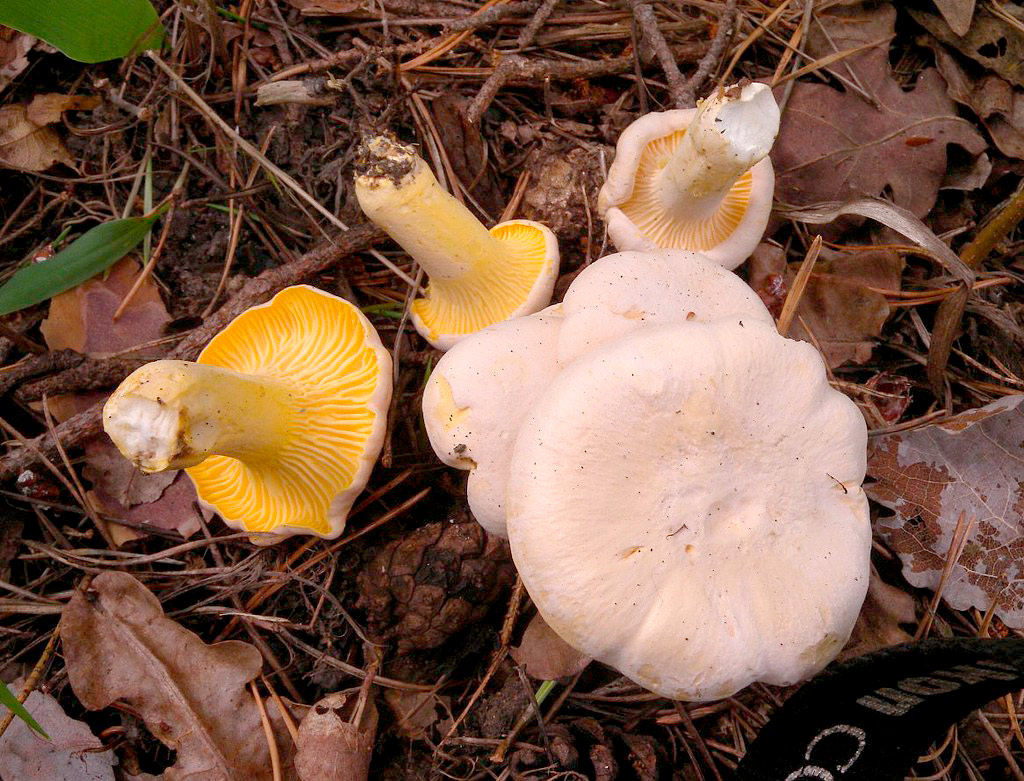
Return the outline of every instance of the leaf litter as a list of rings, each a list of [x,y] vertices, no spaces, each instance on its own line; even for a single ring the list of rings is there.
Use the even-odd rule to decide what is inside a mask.
[[[360,736],[358,767],[373,778],[466,777],[467,767],[509,777],[724,777],[787,690],[753,686],[731,700],[685,707],[693,729],[670,702],[658,701],[598,663],[562,678],[557,653],[536,642],[529,602],[509,590],[515,574],[503,544],[472,535],[462,483],[432,459],[416,423],[419,390],[437,356],[395,321],[370,313],[385,339],[401,345],[394,421],[385,457],[348,537],[331,543],[296,539],[259,552],[211,523],[211,537],[184,546],[158,535],[117,539],[120,550],[106,551],[56,482],[10,511],[20,524],[2,579],[40,597],[0,596],[25,613],[6,614],[0,650],[12,656],[45,630],[87,570],[130,567],[154,594],[118,596],[102,574],[67,610],[92,616],[70,624],[69,646],[107,643],[81,636],[97,626],[145,634],[119,611],[144,615],[156,634],[190,638],[178,646],[203,678],[228,679],[238,703],[245,703],[255,668],[306,703],[343,688],[324,715],[350,725],[361,679],[365,714],[380,706],[376,740]],[[217,36],[207,20],[181,29],[210,37],[209,56],[175,67],[264,156],[316,188],[315,196],[352,226],[360,226],[345,173],[358,132],[385,124],[416,143],[470,208],[493,218],[507,203],[516,215],[554,221],[566,262],[559,291],[588,260],[605,253],[595,191],[620,131],[642,111],[670,105],[646,37],[637,54],[629,10],[623,4],[556,3],[536,40],[515,54],[554,76],[514,75],[475,124],[462,111],[497,68],[506,40],[531,22],[526,4],[496,3],[486,9],[445,2],[389,1],[387,20],[375,6],[342,0],[296,2],[230,8]],[[888,3],[768,6],[740,0],[736,34],[713,75],[768,80],[788,51],[801,52],[778,75],[843,50],[848,55],[779,86],[789,98],[781,142],[799,158],[796,171],[780,167],[779,201],[879,195],[921,213],[956,253],[977,233],[972,219],[995,211],[1023,171],[997,127],[1017,123],[1003,85],[1017,85],[954,52],[956,44],[925,43],[902,5]],[[143,212],[141,181],[163,198],[186,153],[195,160],[170,225],[153,292],[191,320],[172,323],[171,345],[191,327],[225,268],[228,307],[262,269],[286,273],[294,257],[312,248],[323,231],[260,175],[242,189],[251,158],[172,94],[170,83],[140,58],[126,76],[112,67],[85,70],[83,82],[28,69],[9,86],[4,100],[53,133],[84,176],[70,183],[56,167],[45,178],[5,171],[0,247],[12,267],[76,224]],[[1017,234],[1008,234],[980,271],[947,372],[948,397],[934,392],[920,366],[933,326],[934,303],[951,285],[939,266],[897,246],[862,248],[887,239],[847,222],[827,227],[837,244],[823,248],[791,330],[823,348],[837,386],[857,398],[879,443],[945,413],[977,407],[1016,388],[1024,363],[1010,346],[1021,315],[1019,287],[998,279],[1021,272]],[[112,516],[187,533],[199,524],[187,480],[139,480],[98,440],[73,435],[64,441],[72,465],[91,481],[94,505]],[[847,655],[907,639],[925,596],[911,595],[890,563],[871,585]],[[98,732],[107,723],[125,773],[150,778],[172,759],[138,727],[133,689],[114,672],[95,701],[118,703],[86,717]],[[95,360],[147,340],[129,326],[117,347],[109,297],[87,303],[71,296],[68,313],[51,304],[52,331],[67,330]],[[352,255],[309,281],[367,305],[399,307],[406,290],[371,259]],[[768,233],[775,257],[744,272],[770,306],[781,306],[810,236],[802,225],[780,223]],[[717,2],[680,11],[650,4],[684,75],[696,67],[719,23]],[[287,79],[317,90],[326,106],[281,105],[254,109],[252,88],[291,69]],[[258,646],[263,665],[217,671],[201,660],[244,629]],[[160,650],[145,645],[138,680],[169,679],[217,722],[234,716],[170,674],[159,679]],[[151,705],[148,722],[157,738],[177,735],[177,757],[168,777],[209,760]],[[298,778],[293,741],[275,698],[265,701],[283,779]],[[68,133],[56,125],[66,103],[31,98],[81,89],[82,83],[109,97],[97,109],[65,117]],[[927,49],[940,45],[963,71],[968,97],[942,85]],[[559,677],[537,720],[526,694],[535,689],[508,656],[538,675]],[[19,336],[39,342],[42,305],[3,322]],[[2,332],[0,355],[11,366],[34,360],[31,348]],[[95,667],[125,666],[129,648],[104,648]],[[266,744],[257,709],[243,706],[248,738]],[[963,25],[968,3],[945,0],[939,6],[953,25]],[[368,637],[383,660],[381,669],[357,667]],[[395,78],[392,67],[425,51],[434,59]],[[996,751],[982,754],[984,777],[1006,775]],[[78,713],[73,675],[72,687],[52,688],[70,714]],[[847,124],[836,133],[808,110],[824,107]],[[11,421],[29,436],[42,428],[26,409]],[[967,615],[937,625],[942,631],[969,632]],[[750,47],[731,71],[726,58],[750,34]],[[156,596],[197,633],[193,635],[161,613]],[[338,747],[331,740],[307,754],[314,763]],[[59,660],[47,672],[46,685],[64,681]],[[989,147],[968,110],[976,112],[996,144]],[[987,22],[985,43],[997,43],[999,27]],[[1006,7],[979,3],[977,19]],[[579,68],[605,68],[598,77],[578,77]],[[787,121],[794,109],[804,109],[804,124]],[[216,730],[239,740],[229,720]],[[309,23],[326,10],[337,18]]]
[[[960,556],[953,566],[941,595],[956,610],[978,609],[983,613],[994,607],[995,614],[1012,628],[1024,628],[1024,405],[1024,395],[1012,395],[938,423],[905,432],[889,434],[873,440],[869,454],[869,474],[875,481],[868,489],[869,496],[895,512],[894,517],[878,519],[875,530],[902,561],[904,577],[914,586],[935,590],[939,584],[961,515],[974,522]]]

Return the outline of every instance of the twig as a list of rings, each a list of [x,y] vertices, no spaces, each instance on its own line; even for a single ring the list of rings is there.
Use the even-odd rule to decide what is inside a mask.
[[[249,687],[258,709],[269,752],[272,769],[272,774],[274,781],[279,781],[283,778],[282,774],[280,757],[275,737],[261,696],[259,693],[254,681],[249,681]]]
[[[657,20],[649,3],[644,0],[628,0],[633,14],[643,33],[643,37],[652,48],[665,74],[669,92],[677,108],[688,108],[694,105],[692,89],[687,94],[687,87],[679,70],[676,60],[658,26]],[[736,0],[731,0],[734,6]],[[705,58],[711,53],[710,49]]]
[[[822,245],[822,237],[817,235],[810,246],[798,271],[796,277],[784,303],[778,319],[777,326],[778,331],[781,335],[786,336],[796,313],[797,308],[817,259]]]
[[[1023,181],[1007,204],[989,221],[980,229],[976,235],[963,249],[960,254],[961,259],[971,268],[977,268],[998,243],[1003,240],[1024,217],[1024,183]]]
[[[678,108],[689,108],[696,105],[696,94],[709,74],[717,67],[732,36],[737,4],[737,0],[728,0],[719,18],[718,29],[709,49],[699,62],[696,70],[686,81],[677,97],[676,103]]]
[[[26,680],[22,688],[22,692],[17,697],[19,703],[24,704],[28,697],[35,688],[43,672],[53,653],[59,635],[60,625],[59,620],[52,632],[49,640],[39,660]],[[0,724],[0,737],[2,737],[14,717],[14,712],[10,709]]]
[[[384,233],[373,225],[362,225],[354,228],[339,238],[336,243],[320,245],[291,263],[266,271],[254,278],[249,279],[239,292],[179,343],[168,356],[173,359],[193,360],[207,342],[236,316],[251,307],[266,301],[277,291],[322,272],[347,256],[364,250],[384,238]],[[0,481],[8,480],[27,468],[39,463],[42,455],[52,459],[58,455],[54,442],[48,432],[25,442],[25,446],[0,457]],[[101,430],[101,406],[97,404],[58,425],[54,430],[65,448],[77,447]]]

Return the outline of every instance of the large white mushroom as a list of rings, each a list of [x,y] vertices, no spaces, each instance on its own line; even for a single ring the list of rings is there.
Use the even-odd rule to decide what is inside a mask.
[[[594,347],[645,325],[685,322],[710,322],[724,318],[772,326],[772,317],[754,292],[737,276],[696,253],[666,249],[655,253],[623,252],[600,259],[582,271],[569,288],[562,303],[534,315],[494,325],[462,340],[446,353],[437,364],[423,393],[423,418],[432,447],[445,464],[469,471],[468,501],[475,518],[490,532],[505,536],[505,494],[509,459],[519,427],[539,396],[567,363]]]
[[[834,658],[850,634],[868,585],[871,537],[866,498],[860,486],[865,474],[866,427],[854,403],[829,386],[821,358],[811,345],[786,339],[765,323],[724,321],[643,328],[588,352],[563,369],[541,395],[521,427],[509,466],[507,525],[513,557],[524,584],[547,623],[571,646],[617,669],[649,690],[674,699],[705,700],[727,696],[756,680],[784,686],[811,676]]]
[[[659,248],[676,248],[697,251],[732,270],[748,257],[761,239],[769,217],[775,178],[768,154],[779,129],[780,113],[769,86],[751,82],[719,89],[692,109],[649,113],[639,118],[624,131],[618,140],[615,159],[599,195],[598,211],[606,223],[611,240],[619,250],[649,250]]]

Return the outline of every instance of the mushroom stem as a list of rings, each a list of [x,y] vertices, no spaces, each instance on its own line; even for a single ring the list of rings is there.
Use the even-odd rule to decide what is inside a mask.
[[[104,427],[119,450],[141,470],[148,473],[195,466],[214,453],[251,463],[272,460],[286,440],[293,415],[298,413],[293,402],[297,395],[288,384],[276,379],[242,373],[211,365],[172,360],[162,360],[145,365],[126,378],[104,406]]]
[[[459,279],[481,269],[482,264],[495,265],[512,260],[508,247],[500,241],[461,203],[441,187],[427,164],[410,148],[387,136],[377,136],[364,143],[356,181],[356,194],[363,212],[376,224],[385,230],[424,270],[434,285]]]
[[[770,88],[763,84],[751,83],[742,87],[738,85],[720,90],[701,102],[695,115],[660,176],[659,185],[665,207],[693,216],[705,217],[713,213],[736,182],[754,165],[768,155],[779,129],[780,113]]]

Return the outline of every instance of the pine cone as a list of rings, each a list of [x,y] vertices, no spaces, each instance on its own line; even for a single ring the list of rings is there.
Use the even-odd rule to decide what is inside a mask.
[[[429,524],[379,550],[368,566],[358,577],[360,593],[358,605],[366,610],[370,631],[384,640],[396,639],[399,652],[436,648],[451,636],[484,617],[492,604],[513,581],[514,569],[506,541],[488,534],[464,511],[444,522]]]

